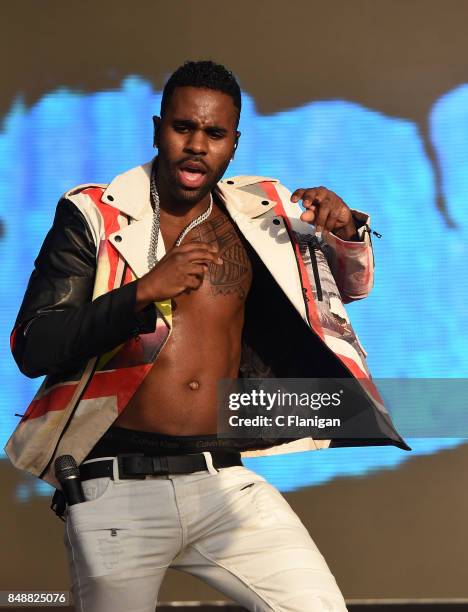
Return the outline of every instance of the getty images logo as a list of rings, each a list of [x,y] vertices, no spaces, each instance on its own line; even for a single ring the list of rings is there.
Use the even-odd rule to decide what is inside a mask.
[[[251,407],[251,406],[263,408],[268,411],[276,407],[308,407],[314,410],[318,410],[324,407],[335,407],[341,405],[341,397],[343,390],[332,393],[321,392],[311,393],[285,392],[278,390],[274,392],[270,392],[254,389],[249,392],[237,393],[229,393],[229,410],[237,410],[243,407]]]

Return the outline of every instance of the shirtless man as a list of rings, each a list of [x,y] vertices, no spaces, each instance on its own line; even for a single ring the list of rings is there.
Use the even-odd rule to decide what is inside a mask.
[[[154,141],[159,153],[151,167],[151,180],[138,168],[128,190],[133,213],[145,199],[151,186],[153,213],[158,207],[165,255],[135,281],[122,284],[89,302],[96,262],[96,243],[89,226],[100,215],[115,222],[117,212],[108,205],[115,198],[101,187],[71,190],[62,205],[41,252],[12,336],[12,349],[18,364],[29,377],[47,373],[48,379],[7,445],[8,454],[20,466],[54,483],[49,467],[53,453],[77,453],[86,502],[67,506],[65,539],[75,604],[80,612],[154,612],[160,585],[168,566],[191,573],[253,611],[304,612],[342,612],[347,609],[334,577],[305,527],[275,487],[243,465],[237,448],[217,448],[217,382],[238,377],[247,300],[259,278],[251,249],[215,189],[233,157],[239,139],[240,89],[232,74],[213,62],[188,62],[174,73],[164,88],[160,117],[155,117]],[[360,240],[350,210],[339,197],[324,188],[295,190],[291,201],[302,199],[306,210],[300,218],[345,240]],[[140,357],[137,332],[159,338],[157,324],[167,330],[154,304],[171,300],[172,331],[153,363]],[[313,335],[278,286],[274,306],[288,314],[314,357],[314,371],[318,371]],[[80,387],[83,400],[63,417],[64,401],[91,369],[91,383]],[[112,233],[113,246],[101,238],[112,257],[100,267],[108,271],[120,240],[129,239],[124,229]],[[127,391],[135,371],[145,373],[132,394]],[[147,235],[144,217],[136,215],[140,236]],[[175,246],[180,233],[206,212],[199,221]],[[98,441],[86,456],[91,436]],[[131,399],[122,407],[120,392]],[[92,357],[103,356],[98,368]],[[134,316],[141,315],[136,333]]]
[[[239,113],[228,94],[206,88],[179,87],[174,90],[162,120],[157,118],[155,140],[159,151],[156,178],[160,200],[161,230],[167,253],[157,266],[138,281],[136,310],[140,310],[151,302],[173,298],[173,331],[157,362],[123,412],[115,421],[115,425],[141,430],[184,435],[217,433],[216,391],[218,379],[238,377],[244,305],[251,283],[251,264],[233,223],[215,200],[211,214],[202,224],[189,231],[180,247],[173,247],[177,237],[187,224],[208,208],[211,190],[223,175],[232,156],[239,134],[236,129]],[[164,410],[154,410],[154,406],[164,406]]]

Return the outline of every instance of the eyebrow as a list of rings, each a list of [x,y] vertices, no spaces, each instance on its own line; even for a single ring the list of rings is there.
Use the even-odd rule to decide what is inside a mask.
[[[174,124],[181,124],[185,126],[193,129],[197,128],[197,123],[191,120],[187,119],[180,119],[174,118],[172,122]],[[219,131],[220,133],[227,134],[228,130],[220,126],[214,125],[210,125],[204,128],[206,130],[215,131]]]

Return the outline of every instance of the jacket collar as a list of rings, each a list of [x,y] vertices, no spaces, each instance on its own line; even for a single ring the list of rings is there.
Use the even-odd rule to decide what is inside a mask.
[[[115,177],[105,190],[100,200],[105,203],[121,211],[136,220],[140,220],[148,214],[152,214],[152,209],[150,195],[150,187],[151,169],[153,160],[133,168]],[[234,219],[240,215],[248,219],[253,219],[265,213],[275,206],[275,202],[252,192],[251,186],[263,181],[278,182],[278,180],[273,178],[256,176],[237,176],[219,181],[214,190],[219,196]]]

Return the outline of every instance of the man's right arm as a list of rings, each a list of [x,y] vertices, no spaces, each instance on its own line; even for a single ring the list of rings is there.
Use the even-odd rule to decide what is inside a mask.
[[[74,203],[63,198],[58,203],[53,223],[38,254],[10,339],[11,351],[21,372],[30,378],[72,370],[79,367],[90,358],[108,351],[140,333],[149,333],[155,330],[157,313],[154,303],[149,304],[139,311],[136,300],[137,280],[133,281],[100,296],[92,302],[96,265],[96,245],[84,215]]]

